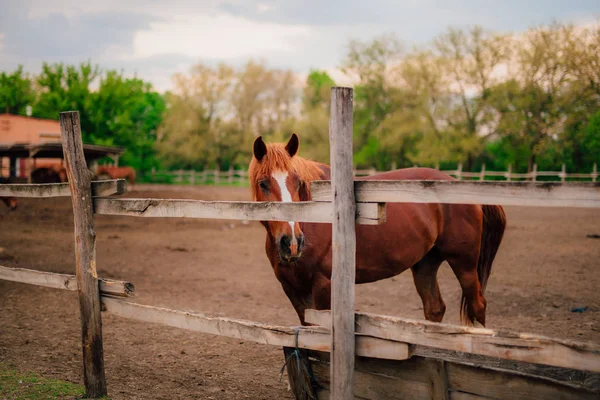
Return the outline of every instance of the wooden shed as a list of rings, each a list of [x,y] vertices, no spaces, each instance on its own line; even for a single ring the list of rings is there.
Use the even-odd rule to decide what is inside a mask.
[[[0,114],[0,176],[9,177],[12,182],[26,182],[31,181],[31,174],[36,168],[43,167],[58,169],[62,168],[63,158],[60,127],[59,121],[6,114]],[[89,167],[97,160],[108,156],[115,159],[123,152],[123,148],[115,147],[84,144],[84,151]]]

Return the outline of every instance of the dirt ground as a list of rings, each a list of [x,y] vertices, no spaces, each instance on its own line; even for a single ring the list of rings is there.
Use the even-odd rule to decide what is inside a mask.
[[[136,302],[158,306],[285,325],[297,325],[297,317],[273,274],[264,252],[264,229],[258,222],[170,219],[97,216],[97,265],[99,276],[130,281],[136,286]],[[585,237],[589,234],[600,234],[600,210],[507,207],[508,229],[493,269],[486,295],[488,303],[488,327],[538,333],[550,336],[600,343],[600,240]],[[278,348],[124,319],[104,314],[103,319],[106,369],[109,395],[114,399],[292,399],[284,380],[279,382],[284,353]],[[82,383],[79,314],[76,293],[0,281],[0,361],[45,376]],[[11,213],[1,204],[0,210],[0,265],[74,274],[73,228],[70,198],[54,199],[21,199],[20,209]],[[357,306],[358,310],[423,319],[421,306],[409,271],[397,277],[357,287]],[[137,185],[127,197],[192,198],[210,200],[248,200],[248,189],[204,187],[182,188]],[[460,286],[448,266],[444,263],[439,274],[440,287],[448,308],[444,322],[459,323]]]

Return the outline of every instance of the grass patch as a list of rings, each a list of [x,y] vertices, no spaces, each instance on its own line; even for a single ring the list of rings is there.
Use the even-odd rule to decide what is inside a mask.
[[[37,400],[56,399],[64,400],[69,399],[82,399],[85,392],[83,385],[79,385],[64,381],[55,379],[45,378],[30,372],[26,373],[22,373],[6,364],[0,363],[0,399],[14,400],[19,399]]]

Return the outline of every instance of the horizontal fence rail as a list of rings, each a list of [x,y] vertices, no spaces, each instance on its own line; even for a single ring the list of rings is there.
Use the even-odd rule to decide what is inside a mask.
[[[561,207],[576,207],[595,208],[600,207],[600,183],[592,183],[510,182],[423,181],[394,181],[356,180],[355,185],[356,202],[411,203],[487,204],[492,205]],[[331,201],[331,181],[312,181],[311,186],[312,201]]]
[[[364,313],[357,313],[355,317],[356,333],[376,337],[446,350],[470,353],[506,359],[595,372],[600,372],[600,345],[551,338],[530,334],[507,332],[498,332],[491,329],[462,326]],[[331,311],[306,310],[306,322],[329,328],[331,325]]]
[[[206,168],[202,171],[190,170],[186,170],[158,171],[153,169],[150,174],[150,178],[151,182],[162,181],[167,180],[173,183],[194,185],[197,184],[207,184],[211,183],[216,184],[235,184],[233,183],[243,184],[247,184],[247,170],[230,169],[226,171],[221,171],[217,169],[212,170]]]
[[[525,374],[512,368],[508,369],[500,369],[490,365],[482,367],[479,363],[466,363],[459,360],[445,360],[428,357],[415,356],[407,361],[376,360],[361,358],[356,358],[355,381],[355,399],[368,400],[380,399],[463,400],[521,400],[544,399],[579,400],[597,400],[600,392],[592,382],[588,384],[580,379],[576,382],[566,379],[555,380],[539,374]],[[316,399],[329,399],[331,386],[330,361],[329,354],[309,350],[312,378],[316,381],[318,388]]]
[[[102,296],[103,311],[122,317],[136,320],[165,325],[173,327],[249,341],[262,344],[289,347],[296,347],[296,329],[298,330],[297,337],[298,348],[316,350],[329,352],[331,343],[330,333],[328,329],[317,327],[290,327],[276,326],[249,321],[219,317],[211,317],[200,314],[186,312],[139,304],[108,296]],[[405,343],[363,335],[357,339],[356,354],[359,356],[386,359],[402,360],[410,358],[409,346]]]
[[[0,184],[0,197],[44,198],[55,197],[70,197],[71,193],[69,183],[50,183],[46,184]],[[107,196],[123,194],[127,192],[127,182],[123,179],[116,180],[92,181],[92,196]]]
[[[75,275],[45,272],[27,269],[0,266],[0,280],[4,280],[21,283],[29,284],[51,288],[73,291],[77,291],[77,281]],[[107,279],[99,279],[100,294],[123,297],[129,297],[134,295],[135,289],[134,285],[130,282]]]
[[[93,198],[95,214],[110,215],[121,215],[141,217],[173,217],[270,221],[290,221],[324,223],[331,223],[333,216],[332,204],[328,202],[256,202],[252,201],[242,202],[190,200],[144,199]],[[385,205],[376,203],[363,203],[357,206],[357,223],[375,225],[385,222]]]
[[[517,180],[536,181],[538,177],[552,177],[557,178],[564,182],[569,179],[585,179],[594,182],[598,180],[599,174],[595,163],[591,173],[567,173],[565,164],[560,171],[538,171],[535,165],[532,171],[524,173],[512,172],[512,165],[505,171],[500,171],[486,170],[485,164],[483,164],[481,170],[471,172],[463,170],[462,164],[459,164],[456,170],[441,170],[442,172],[455,177],[459,180],[468,179],[473,179],[483,181],[488,177],[503,178],[509,181]],[[150,180],[153,182],[164,180],[168,180],[174,183],[195,185],[211,183],[218,184],[232,184],[236,183],[247,184],[247,171],[242,169],[230,169],[225,171],[205,169],[201,171],[191,170],[165,170],[161,171],[153,170],[150,174]],[[353,173],[355,177],[371,176],[377,174],[396,170],[396,166],[392,164],[389,170],[377,170],[376,168],[360,169],[354,169]],[[439,165],[434,168],[439,170]]]

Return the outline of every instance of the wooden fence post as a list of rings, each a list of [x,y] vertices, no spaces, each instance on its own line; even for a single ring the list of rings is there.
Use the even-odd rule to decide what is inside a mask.
[[[86,392],[86,397],[93,398],[101,397],[107,394],[104,366],[102,337],[101,306],[96,266],[95,240],[96,236],[94,225],[91,186],[91,175],[84,156],[79,115],[78,111],[60,112],[60,123],[64,156],[72,200],[74,217],[75,257],[78,292],[82,330],[82,338],[84,377]]]
[[[485,164],[486,163],[482,164],[482,166],[480,174],[480,181],[484,181],[485,179],[485,173],[486,169]]]
[[[332,288],[331,292],[332,306],[331,391],[332,399],[339,400],[354,399],[355,331],[354,326],[356,237],[355,233],[356,207],[354,193],[353,164],[353,88],[333,87],[331,91],[331,105],[329,131],[331,154],[331,179],[333,195],[332,253]]]
[[[511,179],[512,173],[512,164],[510,164],[509,163],[508,170],[505,176],[507,180],[507,181],[511,181],[512,177]]]
[[[596,182],[597,178],[598,178],[597,163],[594,163],[593,166],[593,171],[591,175],[592,181],[592,182]]]
[[[190,182],[191,186],[194,186],[195,184],[195,169],[192,169],[191,172],[190,178]]]
[[[233,185],[233,165],[230,165],[230,167],[228,173],[228,181],[229,185]]]
[[[462,176],[463,168],[462,162],[460,163],[459,164],[456,173],[456,177],[458,180],[462,180]]]
[[[534,163],[533,168],[531,175],[532,177],[532,181],[537,181],[537,165],[538,164]]]
[[[566,180],[566,164],[563,163],[561,168],[561,172],[559,176],[560,176],[561,182],[565,182]]]

